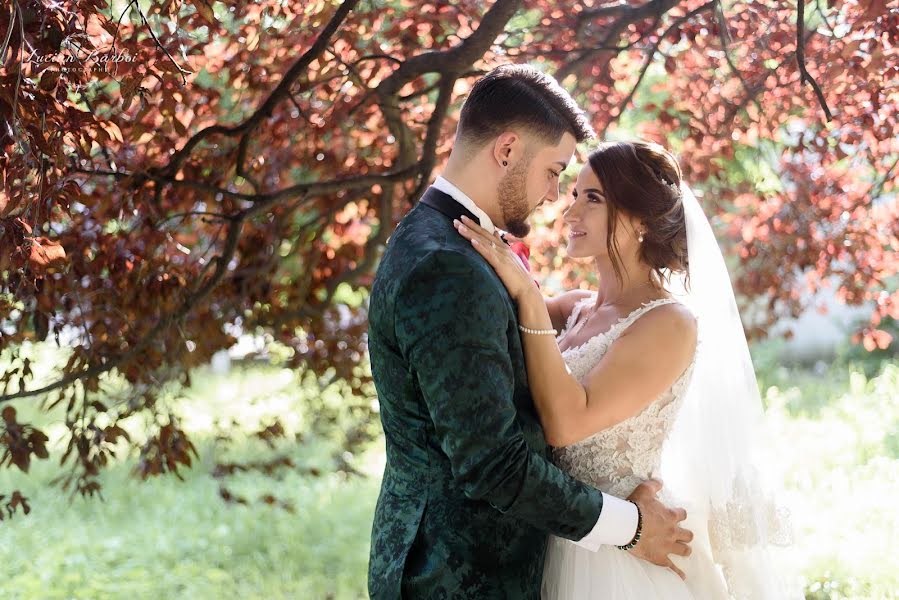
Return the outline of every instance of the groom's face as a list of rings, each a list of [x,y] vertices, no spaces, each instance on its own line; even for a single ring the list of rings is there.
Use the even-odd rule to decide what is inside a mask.
[[[577,140],[571,133],[566,132],[557,145],[550,145],[535,139],[528,142],[526,150],[518,161],[511,165],[500,181],[498,192],[499,202],[504,221],[504,229],[516,237],[525,237],[530,231],[529,219],[534,210],[545,201],[556,201],[559,196],[559,183],[560,175],[572,158]]]

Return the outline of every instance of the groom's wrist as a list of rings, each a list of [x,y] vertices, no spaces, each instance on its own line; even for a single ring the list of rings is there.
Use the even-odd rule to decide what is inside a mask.
[[[631,550],[636,546],[640,539],[642,534],[643,524],[642,512],[640,510],[639,505],[634,502],[630,501],[637,508],[637,521],[636,530],[633,537],[629,543],[624,545],[619,545],[618,548],[622,550]]]
[[[603,492],[604,506],[599,520],[604,522],[607,534],[604,544],[608,545],[621,546],[630,543],[636,534],[640,519],[640,510],[634,502],[604,493]]]
[[[602,492],[603,503],[600,514],[594,528],[585,536],[574,543],[591,551],[597,551],[602,545],[610,545],[619,546],[628,544],[633,538],[637,529],[639,513],[635,503]]]

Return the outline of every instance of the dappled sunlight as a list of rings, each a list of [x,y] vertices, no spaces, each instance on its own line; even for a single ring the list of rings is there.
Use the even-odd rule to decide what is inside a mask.
[[[8,469],[0,470],[0,490],[21,489],[32,501],[32,513],[0,522],[0,548],[19,548],[15,555],[4,554],[0,598],[87,598],[110,597],[219,599],[254,597],[358,597],[363,594],[369,524],[379,486],[378,477],[361,477],[336,469],[334,456],[343,451],[337,441],[306,431],[298,440],[302,399],[295,372],[264,365],[217,375],[205,370],[196,374],[194,388],[173,404],[196,443],[200,458],[189,468],[180,468],[184,482],[170,475],[141,481],[130,474],[135,457],[120,458],[101,473],[103,500],[74,497],[47,482],[59,472],[60,449],[53,449],[48,460],[34,462],[28,475]],[[219,463],[251,464],[274,456],[287,456],[294,466],[278,468],[268,475],[253,469],[218,478],[213,472]],[[284,422],[286,435],[271,446],[252,434],[276,418]],[[268,493],[294,506],[294,512],[259,504]],[[221,485],[250,502],[249,506],[225,502],[218,493]],[[225,443],[216,436],[225,432],[232,441]],[[52,544],[43,540],[52,531]]]
[[[511,508],[528,486],[560,476],[527,462],[529,481],[519,486],[480,445],[495,429],[469,439],[469,424],[501,421],[464,403],[498,391],[470,392],[494,363],[485,343],[505,340],[494,318],[510,316],[506,337],[517,342],[513,310],[493,311],[496,295],[468,293],[465,286],[492,274],[478,261],[504,244],[457,246],[460,236],[400,226],[406,215],[427,213],[428,187],[442,174],[463,203],[511,235],[531,274],[544,293],[593,288],[602,294],[591,327],[651,291],[629,265],[664,276],[685,267],[700,291],[710,279],[691,275],[704,258],[688,216],[709,216],[708,245],[721,248],[739,311],[732,337],[746,330],[769,426],[765,447],[795,524],[795,548],[784,557],[805,579],[806,600],[899,600],[899,278],[897,272],[899,133],[896,59],[899,13],[895,0],[822,2],[622,0],[282,1],[157,0],[96,2],[11,0],[0,11],[0,484],[0,600],[298,598],[338,600],[364,598],[374,513],[386,460],[383,420],[400,457],[425,426],[440,439],[398,461],[394,509],[388,484],[375,529],[374,575],[403,573],[402,554],[425,517],[406,495],[453,480]],[[671,150],[670,162],[642,152],[628,168],[602,168],[603,158],[587,158],[600,142],[640,139]],[[492,371],[534,388],[534,399],[515,391],[515,404],[540,398],[534,360]],[[503,539],[523,533],[499,522],[496,555],[475,538],[468,555],[524,557]],[[502,406],[501,433],[516,422],[532,443],[543,435],[535,418]],[[554,501],[540,516],[554,517],[569,491],[558,486],[534,497]],[[448,566],[474,580],[455,552],[421,564]],[[732,465],[725,452],[705,451],[691,464]],[[708,426],[689,440],[743,441]],[[566,320],[566,300],[555,299],[550,324]],[[582,166],[599,187],[574,191]],[[617,254],[618,293],[604,262]],[[428,284],[428,258],[447,262]],[[734,411],[722,410],[721,423],[744,425]],[[484,315],[465,308],[462,299],[483,301]],[[675,413],[656,403],[659,415],[666,429]],[[446,513],[466,502],[453,488]],[[441,527],[444,507],[424,502]],[[640,375],[634,396],[658,378]],[[748,366],[738,381],[755,393]],[[453,345],[466,369],[452,370]],[[525,337],[537,325],[519,315]],[[724,357],[727,344],[702,347]],[[714,386],[714,399],[737,399]],[[725,476],[708,479],[739,491]],[[524,297],[507,289],[519,310]],[[527,498],[511,514],[527,514]]]
[[[791,418],[784,407],[802,391],[796,388],[781,389],[773,386],[767,390],[768,417],[775,431],[776,454],[780,457],[791,502],[794,507],[795,549],[789,559],[799,566],[811,583],[818,579],[832,580],[837,585],[826,590],[821,583],[816,590],[832,594],[843,593],[852,598],[889,597],[899,586],[899,562],[895,553],[899,532],[899,517],[892,499],[899,497],[899,451],[895,441],[899,432],[899,367],[887,363],[881,373],[870,381],[859,370],[846,373],[848,391],[812,416],[802,415]]]
[[[223,377],[215,377],[205,370],[199,373],[202,383],[187,389],[177,405],[184,429],[192,433],[212,433],[216,423],[223,423],[240,430],[251,431],[258,429],[276,414],[284,426],[292,432],[300,431],[302,427],[302,417],[299,406],[305,392],[295,370],[265,366],[248,371],[238,368]]]

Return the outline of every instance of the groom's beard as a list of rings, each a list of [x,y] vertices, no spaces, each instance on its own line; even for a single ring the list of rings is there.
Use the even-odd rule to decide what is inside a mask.
[[[531,228],[528,219],[531,212],[528,206],[526,196],[526,177],[531,161],[531,157],[526,157],[514,166],[503,176],[498,185],[498,192],[499,204],[504,221],[504,229],[515,237],[522,238],[528,234]]]

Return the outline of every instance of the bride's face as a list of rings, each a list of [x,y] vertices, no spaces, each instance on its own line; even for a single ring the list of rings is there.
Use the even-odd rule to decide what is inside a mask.
[[[572,195],[573,201],[563,214],[565,222],[569,227],[567,252],[569,256],[576,258],[608,256],[608,227],[609,211],[608,202],[601,183],[589,164],[583,166],[579,173]],[[632,247],[636,248],[637,236],[635,225],[630,218],[618,210],[617,215],[617,223],[615,229],[615,235],[619,250],[623,254],[629,252]]]

